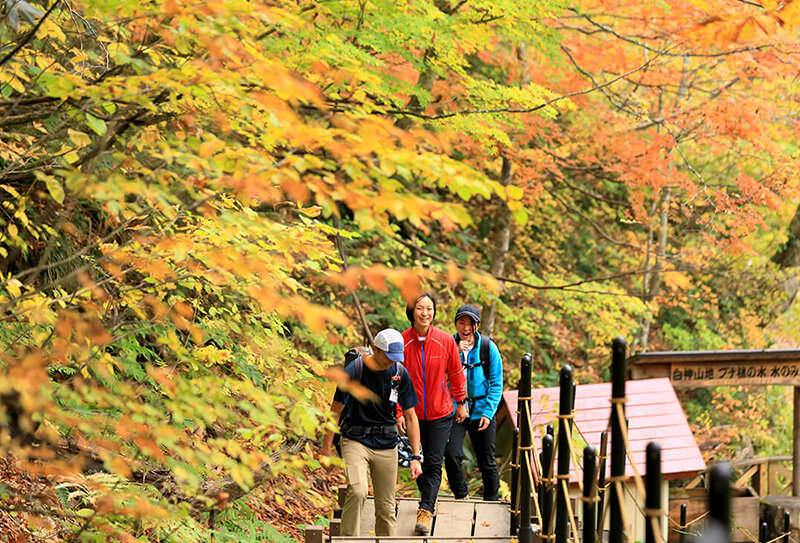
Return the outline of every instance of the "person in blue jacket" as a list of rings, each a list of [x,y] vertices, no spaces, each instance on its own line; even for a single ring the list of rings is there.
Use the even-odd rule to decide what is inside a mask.
[[[460,357],[467,381],[468,418],[462,423],[453,423],[448,443],[445,450],[444,462],[450,488],[457,500],[467,498],[468,490],[462,466],[464,434],[469,433],[470,438],[482,476],[483,488],[483,500],[488,501],[498,500],[499,478],[498,469],[495,458],[496,413],[502,395],[503,385],[502,361],[497,345],[489,338],[480,334],[478,330],[481,321],[480,310],[472,305],[463,305],[456,311],[455,324],[457,333],[453,336],[459,348]],[[489,341],[489,372],[485,372],[480,358],[481,344],[484,340]]]

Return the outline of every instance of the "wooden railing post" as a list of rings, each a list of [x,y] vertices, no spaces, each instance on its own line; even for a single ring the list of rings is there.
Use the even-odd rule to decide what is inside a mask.
[[[558,433],[558,465],[556,481],[556,514],[555,539],[556,543],[566,543],[569,535],[569,525],[570,521],[567,502],[570,498],[568,493],[565,489],[564,481],[568,481],[570,466],[570,434],[572,426],[568,418],[572,412],[573,372],[571,366],[565,365],[560,372],[559,422]],[[576,539],[578,534],[573,534]]]
[[[330,522],[329,529],[329,533],[331,537],[337,537],[341,535],[341,518],[333,518]]]
[[[784,519],[783,530],[782,543],[789,543],[790,539],[791,527],[791,514],[787,510],[784,514]]]
[[[598,486],[597,528],[598,540],[602,541],[602,535],[604,528],[604,509],[605,497],[606,475],[608,443],[608,433],[604,430],[601,434],[599,471]]]
[[[646,453],[646,463],[645,486],[646,495],[645,500],[646,515],[645,522],[645,539],[646,543],[655,543],[662,540],[661,535],[662,532],[661,525],[661,452],[660,445],[654,441],[647,444]]]
[[[767,473],[768,469],[768,462],[761,462],[756,466],[756,471],[751,478],[751,485],[760,498],[767,495],[768,477]]]
[[[515,536],[517,535],[519,524],[519,515],[518,513],[520,505],[518,499],[520,467],[519,452],[519,428],[514,430],[513,444],[514,443],[512,451],[511,462],[512,473],[511,471],[511,490],[510,535]],[[520,417],[519,412],[517,418],[519,426]]]
[[[612,382],[611,438],[611,465],[610,508],[610,522],[609,543],[623,543],[625,532],[622,509],[625,505],[620,499],[620,494],[614,486],[624,481],[626,458],[626,448],[621,426],[624,422],[618,413],[618,404],[622,409],[624,415],[624,404],[626,381],[626,342],[624,338],[618,337],[612,341],[612,366],[611,370]]]
[[[305,529],[305,537],[304,539],[305,543],[323,543],[323,527],[316,525],[307,525]]]
[[[542,439],[541,463],[542,465],[542,489],[539,494],[540,500],[540,510],[542,517],[540,524],[541,534],[546,537],[552,532],[552,528],[550,524],[553,506],[553,486],[551,482],[553,475],[551,467],[553,463],[554,447],[554,435],[548,431]]]
[[[680,522],[679,543],[686,543],[687,517],[687,504],[682,502],[680,509]]]
[[[588,445],[584,449],[583,486],[583,534],[581,543],[595,543],[596,539],[597,494],[595,485],[597,465],[597,456],[594,447]]]
[[[532,458],[532,440],[530,419],[531,376],[532,372],[530,352],[522,356],[520,379],[518,390],[518,423],[520,439],[520,453],[519,457],[520,471],[519,483],[520,487],[520,522],[518,531],[519,543],[532,543],[533,535],[531,518],[532,481],[530,475],[533,471]]]
[[[712,467],[709,474],[708,499],[709,514],[704,533],[702,537],[702,543],[730,543],[730,494],[731,466],[725,462],[721,462]]]
[[[711,468],[709,476],[709,517],[721,523],[726,530],[730,531],[730,490],[731,470],[730,465],[726,462],[720,462]]]
[[[793,441],[792,464],[792,496],[796,497],[800,496],[800,387],[795,386],[793,392]]]
[[[329,535],[332,537],[336,537],[341,535],[341,521],[342,509],[344,505],[347,493],[348,486],[345,484],[341,484],[337,486],[337,503],[333,510],[333,517],[330,522],[329,529]],[[310,543],[307,540],[306,543]]]

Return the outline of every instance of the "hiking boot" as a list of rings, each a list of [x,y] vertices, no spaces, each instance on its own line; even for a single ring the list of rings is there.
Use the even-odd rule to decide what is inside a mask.
[[[414,535],[420,535],[424,536],[429,534],[431,527],[433,515],[430,511],[423,509],[418,509],[416,519],[416,525],[414,531]]]

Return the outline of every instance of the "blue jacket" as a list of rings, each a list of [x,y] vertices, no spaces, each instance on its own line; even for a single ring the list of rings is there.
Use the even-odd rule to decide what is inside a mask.
[[[503,375],[502,360],[497,346],[494,341],[490,340],[490,354],[489,379],[486,379],[480,358],[480,347],[481,340],[480,333],[476,333],[475,347],[468,353],[468,358],[465,364],[465,353],[459,352],[462,365],[473,366],[467,368],[467,392],[469,401],[470,420],[479,420],[483,415],[491,420],[495,415],[501,399],[503,390]],[[471,398],[479,398],[473,402]],[[455,334],[456,342],[459,342]]]

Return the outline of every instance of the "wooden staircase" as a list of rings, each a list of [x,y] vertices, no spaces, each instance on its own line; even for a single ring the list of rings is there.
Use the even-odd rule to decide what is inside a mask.
[[[361,518],[360,536],[345,537],[339,535],[341,509],[336,509],[330,525],[329,536],[325,537],[322,526],[307,526],[306,531],[306,543],[324,543],[325,539],[331,543],[378,543],[382,542],[415,543],[433,543],[434,541],[446,543],[499,543],[511,541],[510,528],[510,507],[508,503],[499,501],[489,502],[477,500],[456,500],[451,496],[440,496],[437,503],[437,511],[433,518],[431,534],[427,536],[414,536],[418,498],[396,498],[397,527],[396,536],[376,536],[374,530],[375,517],[373,500],[371,496],[367,500]],[[342,485],[339,489],[339,507],[343,503],[346,486]]]

